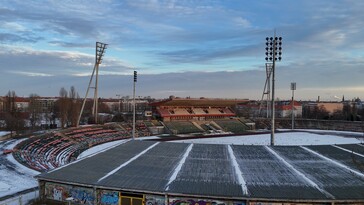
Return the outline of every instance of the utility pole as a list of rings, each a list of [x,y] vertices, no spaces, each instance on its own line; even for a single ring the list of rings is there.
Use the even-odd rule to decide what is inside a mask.
[[[108,44],[105,44],[100,42],[96,42],[96,54],[95,63],[92,74],[90,78],[90,79],[86,93],[81,109],[78,119],[77,123],[77,127],[78,127],[81,119],[89,91],[90,88],[94,89],[94,95],[93,104],[92,115],[94,116],[95,122],[96,123],[98,122],[98,118],[97,120],[98,114],[98,76],[99,66],[102,62],[102,59],[103,57]],[[95,72],[96,72],[95,86],[93,87],[91,87],[91,85]]]
[[[136,109],[135,94],[135,90],[137,79],[137,71],[134,71],[134,75],[133,88],[133,127],[132,136],[134,141],[135,137],[135,132],[136,116]]]
[[[292,120],[291,125],[292,123],[292,131],[294,128],[294,90],[296,90],[296,83],[294,82],[291,83],[292,97],[292,108],[291,106],[292,110],[292,117],[291,115]]]
[[[266,37],[266,56],[265,60],[269,62],[272,62],[272,84],[271,113],[271,146],[274,146],[274,142],[275,122],[275,64],[276,60],[281,61],[282,57],[281,58],[282,53],[282,49],[281,44],[282,46],[282,37],[276,37],[274,34],[274,37]]]
[[[118,97],[118,111],[120,114],[121,110],[121,95],[119,94],[115,95]]]

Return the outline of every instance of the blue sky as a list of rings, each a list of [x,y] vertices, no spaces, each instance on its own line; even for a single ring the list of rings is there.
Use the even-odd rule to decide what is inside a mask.
[[[287,0],[265,1],[223,0],[187,0],[165,1],[157,0],[143,1],[135,0],[125,1],[115,0],[45,1],[1,0],[0,5],[0,77],[0,95],[5,95],[8,90],[15,90],[19,96],[27,96],[32,93],[44,96],[57,96],[61,87],[75,86],[81,97],[84,96],[95,59],[95,42],[100,41],[109,44],[104,60],[100,67],[99,95],[103,97],[116,97],[116,94],[132,95],[132,70],[138,70],[137,95],[163,98],[172,95],[183,97],[208,97],[260,99],[265,81],[265,37],[274,35],[274,28],[278,36],[283,36],[283,60],[277,64],[276,73],[277,98],[286,99],[291,97],[290,82],[297,82],[296,99],[316,99],[318,95],[325,100],[336,100],[335,96],[350,98],[358,97],[363,98],[364,85],[364,44],[362,39],[364,35],[364,1],[353,1],[309,0],[305,1]]]

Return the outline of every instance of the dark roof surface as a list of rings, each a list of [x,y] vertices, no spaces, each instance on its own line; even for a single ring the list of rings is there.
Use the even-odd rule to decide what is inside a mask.
[[[185,106],[185,107],[189,106],[204,107],[208,106],[215,107],[223,107],[227,106],[228,107],[236,105],[236,104],[246,102],[250,100],[246,99],[219,99],[205,98],[201,99],[191,98],[175,98],[173,99],[169,99],[167,100],[150,103],[151,106]]]
[[[364,200],[364,173],[354,166],[350,161],[352,154],[339,148],[348,149],[352,148],[361,152],[363,147],[358,145],[347,145],[340,147],[327,145],[323,146],[259,146],[196,144],[142,141],[130,141],[93,156],[65,166],[59,169],[39,175],[39,179],[99,187],[106,187],[119,190],[134,190],[142,192],[153,192],[201,196],[212,196],[224,198],[252,198],[298,200]],[[364,159],[361,154],[355,154],[359,161]]]

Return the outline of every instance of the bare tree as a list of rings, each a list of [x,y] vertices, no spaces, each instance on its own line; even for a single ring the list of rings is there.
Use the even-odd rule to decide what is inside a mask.
[[[41,106],[39,100],[40,96],[36,94],[30,94],[29,99],[29,104],[28,109],[30,116],[29,116],[31,127],[33,130],[36,126],[36,125],[40,123],[41,119],[41,111],[42,113]]]
[[[6,129],[10,131],[12,136],[14,131],[18,131],[23,129],[24,127],[24,121],[25,120],[21,119],[20,112],[19,113],[16,107],[16,96],[15,91],[9,91],[6,97],[5,108],[5,115],[4,120],[5,118]]]
[[[59,94],[60,96],[59,100],[57,101],[58,113],[61,123],[61,127],[64,128],[67,123],[68,119],[68,110],[69,104],[68,97],[68,93],[66,89],[62,87],[60,90]]]
[[[76,126],[79,114],[81,107],[81,102],[79,98],[79,96],[74,86],[71,86],[69,94],[69,105],[68,114],[69,122],[71,126]]]

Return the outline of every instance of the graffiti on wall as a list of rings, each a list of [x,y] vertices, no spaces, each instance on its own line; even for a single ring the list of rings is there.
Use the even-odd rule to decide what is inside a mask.
[[[79,204],[86,204],[93,205],[94,203],[94,199],[93,190],[91,189],[78,187],[53,183],[46,182],[48,183],[45,183],[45,198],[50,199],[58,201],[66,201],[66,198],[71,197],[73,198],[73,201]]]
[[[66,185],[62,185],[53,183],[47,183],[49,182],[45,183],[45,196],[48,200],[49,199],[60,201],[65,201],[66,198],[69,197],[69,191],[71,187]]]
[[[230,204],[237,205],[245,205],[245,202],[238,202],[220,201],[214,200],[200,199],[182,198],[169,198],[169,205],[232,205]]]
[[[94,200],[95,198],[92,189],[77,187],[72,187],[70,190],[70,197],[72,197],[74,201],[75,202],[81,204],[90,204],[88,205],[94,204]]]
[[[165,198],[164,196],[150,195],[145,195],[145,199],[146,205],[165,205]]]
[[[109,191],[103,190],[99,192],[98,197],[98,201],[99,201],[101,205],[118,205],[119,203],[119,192],[115,191]]]

